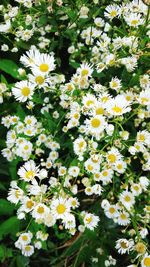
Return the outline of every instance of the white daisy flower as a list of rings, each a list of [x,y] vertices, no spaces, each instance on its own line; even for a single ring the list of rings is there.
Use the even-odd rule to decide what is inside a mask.
[[[144,258],[143,258],[141,263],[141,267],[149,267],[150,265],[150,255],[147,254],[147,252],[144,256]]]
[[[12,92],[17,101],[22,102],[24,102],[31,98],[34,92],[34,85],[31,83],[27,81],[22,81],[18,82],[14,85],[16,86],[12,88]]]
[[[77,177],[79,175],[80,169],[79,167],[75,166],[71,166],[70,168],[69,166],[68,173],[69,175],[73,177]]]
[[[122,212],[119,212],[117,219],[117,223],[120,225],[125,226],[129,224],[130,222],[129,214],[125,211],[120,211]]]
[[[130,192],[126,190],[127,191],[123,191],[120,195],[119,200],[122,204],[123,205],[129,210],[130,210],[130,209],[134,204],[135,202],[134,195]]]
[[[19,237],[19,239],[17,241],[23,246],[24,246],[30,243],[33,236],[33,235],[30,231],[28,232],[22,233]]]
[[[110,19],[111,20],[116,17],[119,17],[120,15],[120,11],[121,13],[120,7],[118,5],[114,4],[115,5],[108,5],[105,10],[104,15],[105,17]]]
[[[116,205],[111,205],[109,206],[108,206],[105,208],[104,209],[105,214],[107,217],[112,219],[117,217],[118,215],[118,209]]]
[[[130,27],[134,27],[135,28],[139,26],[139,25],[143,25],[144,21],[144,19],[142,19],[141,14],[134,13],[130,13],[130,15],[128,12],[127,16],[124,17],[124,18],[126,22]]]
[[[32,66],[31,69],[33,73],[37,75],[37,73],[41,74],[42,75],[44,74],[45,75],[54,70],[55,68],[54,57],[55,56],[44,53],[39,54],[39,57],[36,58],[35,61],[35,65]]]
[[[34,48],[33,46],[30,50],[26,52],[26,55],[21,56],[20,61],[25,67],[33,67],[35,64],[36,59],[40,56],[40,53],[38,49],[34,46]]]
[[[114,77],[114,79],[113,77],[109,83],[110,88],[117,91],[121,88],[121,80],[120,80],[116,77]]]
[[[65,217],[67,217],[71,207],[70,202],[68,200],[61,197],[57,198],[59,199],[53,199],[51,203],[51,211],[53,215],[56,219],[65,219]]]
[[[106,109],[108,113],[112,116],[119,116],[124,114],[125,113],[129,112],[132,109],[129,106],[130,104],[123,95],[118,95],[113,99],[109,100],[106,104]]]
[[[100,220],[98,216],[94,215],[91,213],[85,213],[83,220],[84,222],[85,227],[86,227],[91,230],[94,230],[95,227],[97,227],[99,220]]]
[[[31,256],[34,252],[34,247],[31,245],[27,245],[23,247],[22,248],[22,254],[27,257]]]
[[[91,67],[88,63],[82,63],[78,69],[77,70],[77,74],[78,74],[83,77],[87,77],[87,78],[91,76],[93,71],[92,65]]]
[[[22,180],[25,180],[27,182],[33,181],[36,175],[37,177],[39,172],[38,166],[37,168],[35,164],[35,162],[33,160],[29,160],[31,161],[26,162],[23,166],[19,168],[18,173],[18,174]]]
[[[120,239],[116,241],[116,245],[115,247],[118,251],[118,253],[122,254],[129,253],[129,252],[133,246],[134,244],[133,240],[121,239]]]
[[[87,128],[87,132],[92,135],[96,137],[99,137],[100,136],[100,132],[101,134],[104,130],[106,126],[106,124],[105,117],[101,115],[95,115],[97,116],[90,118],[92,119],[86,119],[85,122]]]
[[[42,203],[38,203],[34,208],[32,212],[32,217],[36,219],[36,220],[41,219],[45,219],[46,214],[49,212],[49,208],[44,204]]]

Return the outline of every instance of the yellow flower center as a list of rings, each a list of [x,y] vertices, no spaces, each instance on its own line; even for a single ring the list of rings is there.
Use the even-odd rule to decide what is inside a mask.
[[[92,219],[92,217],[88,217],[90,218],[86,218],[86,221],[89,225],[91,223]]]
[[[104,114],[104,109],[101,107],[100,107],[96,109],[96,115],[100,115]]]
[[[44,213],[44,208],[41,206],[39,206],[37,210],[38,213],[40,214]]]
[[[123,240],[120,244],[122,248],[126,249],[127,248],[129,247],[127,245]]]
[[[43,65],[42,63],[39,67],[40,71],[45,72],[46,72],[50,69],[49,68],[48,64],[43,63]]]
[[[29,246],[25,246],[25,250],[28,251],[32,250],[31,249],[31,247]]]
[[[33,203],[31,200],[28,200],[26,204],[26,207],[30,209],[32,208],[34,204]]]
[[[30,93],[30,88],[26,86],[27,87],[23,87],[21,91],[23,96],[27,97]]]
[[[22,238],[23,241],[27,241],[28,239],[29,238],[25,235],[23,235]]]
[[[118,106],[115,106],[111,109],[116,113],[121,113],[122,112],[122,108]]]
[[[21,195],[19,190],[17,189],[15,192],[16,199],[17,198],[21,197],[19,196]]]
[[[112,17],[115,17],[117,15],[117,11],[116,10],[112,10],[110,13],[111,18]]]
[[[105,177],[109,174],[108,173],[107,171],[103,171],[102,175]]]
[[[92,120],[91,118],[91,124],[93,128],[97,128],[101,125],[101,121],[97,118],[93,118]]]
[[[88,100],[86,103],[87,106],[91,106],[89,105],[94,104],[94,101],[92,100]]]
[[[85,143],[86,142],[82,141],[79,143],[79,148],[83,148]]]
[[[149,267],[150,265],[150,257],[146,257],[144,260],[144,265],[147,267]]]
[[[140,134],[139,137],[139,141],[145,141],[145,136],[142,134]]]
[[[35,81],[36,83],[41,85],[42,84],[44,83],[44,78],[41,76],[37,76],[35,79]]]
[[[84,76],[88,75],[89,71],[86,69],[84,69],[81,71],[81,75]]]
[[[93,170],[93,166],[89,164],[87,167],[88,170],[91,171]]]
[[[64,204],[59,204],[56,209],[58,213],[59,214],[63,214],[66,210],[66,208]]]
[[[149,101],[149,99],[145,97],[142,97],[141,99],[141,103],[144,104]]]
[[[120,171],[122,168],[122,164],[118,164],[117,167]]]
[[[28,179],[33,178],[35,176],[35,172],[30,170],[31,171],[27,171],[25,174],[25,177]]]
[[[24,150],[28,150],[29,148],[28,144],[27,146],[26,144],[24,147]]]
[[[122,214],[121,212],[120,217],[122,220],[126,220],[127,218],[125,214],[123,212]]]
[[[138,20],[134,19],[136,20],[132,20],[131,23],[132,26],[136,26],[138,24]]]
[[[110,206],[109,211],[111,214],[115,213],[115,208],[111,207]]]
[[[114,163],[116,160],[116,155],[112,154],[109,154],[108,157],[109,162]]]
[[[116,81],[112,81],[111,86],[112,87],[114,88],[118,86],[117,82]]]
[[[130,202],[131,200],[130,196],[126,195],[124,199],[126,202]]]

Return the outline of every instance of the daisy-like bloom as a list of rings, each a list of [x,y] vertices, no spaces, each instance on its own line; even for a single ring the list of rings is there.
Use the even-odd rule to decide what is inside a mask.
[[[101,134],[104,130],[106,126],[106,124],[105,117],[101,115],[97,115],[95,116],[90,119],[86,119],[85,121],[87,129],[87,132],[92,135],[96,137],[99,137],[100,136],[100,132]]]
[[[133,240],[121,239],[120,239],[116,241],[116,245],[115,247],[118,251],[118,253],[122,254],[129,253],[129,252],[132,248],[134,244]]]
[[[30,232],[23,233],[20,235],[18,240],[17,241],[23,246],[24,246],[30,243],[33,236],[33,234],[29,231]]]
[[[123,95],[117,95],[114,99],[110,99],[106,104],[106,109],[108,113],[112,116],[119,116],[124,114],[130,111],[132,109],[129,106],[130,104]]]
[[[71,166],[73,167],[69,167],[68,172],[69,175],[75,177],[77,177],[79,175],[80,169],[80,168],[76,166]]]
[[[95,96],[92,94],[89,93],[84,96],[83,97],[82,102],[85,108],[88,109],[92,108],[97,104],[97,100]]]
[[[109,164],[112,165],[117,164],[115,163],[122,159],[122,156],[117,148],[113,147],[112,146],[111,150],[108,151],[106,155],[106,159]]]
[[[17,204],[22,198],[23,200],[24,193],[22,189],[17,186],[17,182],[16,181],[12,181],[10,185],[11,185],[11,187],[8,193],[8,195],[7,199],[12,203]]]
[[[125,66],[128,72],[130,72],[134,71],[137,66],[137,58],[134,56],[130,56],[132,57],[128,57],[119,59],[119,62]]]
[[[105,10],[104,16],[107,18],[111,20],[116,17],[119,17],[120,15],[120,11],[121,11],[119,6],[115,4],[113,5],[108,5]]]
[[[22,248],[22,254],[27,257],[30,257],[34,252],[34,247],[31,245],[27,245],[23,247]]]
[[[149,267],[150,265],[150,255],[149,255],[146,253],[143,258],[141,263],[141,267]]]
[[[36,236],[36,238],[42,240],[42,241],[46,241],[48,237],[48,233],[43,232],[41,231],[37,231]]]
[[[118,160],[115,164],[115,168],[114,168],[117,172],[121,174],[124,173],[127,167],[127,166],[126,162],[122,160]]]
[[[32,217],[36,219],[36,220],[43,219],[44,219],[46,215],[49,211],[49,209],[46,205],[42,203],[38,203],[34,208],[32,212]]]
[[[70,201],[64,198],[60,197],[57,199],[53,199],[51,203],[51,211],[55,219],[65,219],[65,217],[67,217],[70,211],[71,205],[70,206]]]
[[[27,182],[33,181],[36,175],[37,177],[39,172],[38,166],[37,168],[35,164],[35,162],[33,160],[29,160],[31,161],[26,162],[23,166],[19,168],[18,173],[18,174],[22,180],[26,181]]]
[[[72,214],[68,214],[67,217],[66,216],[64,220],[63,218],[63,223],[65,227],[65,229],[71,229],[76,227],[76,225],[75,216]]]
[[[139,26],[139,25],[143,25],[144,21],[144,19],[142,19],[141,14],[133,13],[132,13],[128,14],[128,15],[124,17],[127,24],[131,27],[135,27],[135,28]]]
[[[139,184],[137,183],[133,183],[131,186],[131,190],[134,196],[137,196],[141,194],[142,192],[142,188],[139,182]]]
[[[123,205],[129,210],[130,210],[130,209],[134,204],[135,202],[134,195],[130,192],[126,190],[127,191],[123,191],[120,195],[119,200],[122,204]]]
[[[142,104],[140,105],[149,106],[150,104],[150,90],[146,89],[148,90],[145,90],[141,91],[138,97],[138,100],[137,98],[138,103]]]
[[[125,226],[129,224],[130,222],[129,214],[125,211],[120,211],[122,212],[119,212],[117,219],[117,223],[120,225]]]
[[[77,74],[78,74],[82,77],[87,77],[85,78],[91,77],[93,70],[92,66],[91,66],[87,63],[82,63],[78,69],[77,70]]]
[[[103,170],[102,170],[100,174],[100,180],[102,181],[103,185],[106,185],[112,181],[112,179],[114,172],[112,169],[113,168],[108,168],[110,169],[107,168]]]
[[[32,199],[28,197],[25,197],[21,200],[22,206],[20,207],[20,211],[22,211],[27,213],[31,211],[34,207],[35,203]]]
[[[112,219],[117,217],[118,215],[118,209],[116,205],[111,205],[107,207],[104,209],[105,214],[108,218],[112,218]]]
[[[95,227],[97,227],[99,220],[100,220],[98,216],[91,214],[93,213],[87,213],[87,211],[84,215],[84,218],[83,219],[85,227],[86,227],[91,230],[94,230]]]
[[[25,67],[33,67],[35,65],[36,59],[40,56],[40,52],[39,51],[36,47],[32,47],[29,51],[26,52],[26,55],[21,56],[20,61]]]
[[[87,145],[87,144],[83,137],[80,137],[76,139],[73,143],[73,147],[75,154],[80,156],[81,155],[86,151]]]
[[[54,57],[55,56],[44,53],[39,54],[39,57],[36,58],[35,61],[35,65],[32,66],[31,69],[33,73],[33,74],[37,74],[38,73],[42,75],[46,75],[47,74],[55,69]]]
[[[121,88],[121,80],[120,80],[116,77],[112,78],[112,79],[109,83],[110,88],[117,91]]]
[[[148,74],[146,74],[140,77],[140,85],[142,88],[143,89],[148,89],[150,86],[150,78]]]
[[[16,86],[12,88],[12,92],[17,101],[22,102],[24,102],[31,98],[34,92],[34,85],[31,83],[27,81],[22,81],[18,82],[14,85]]]
[[[90,159],[86,160],[84,164],[85,168],[87,171],[92,173],[99,172],[100,168],[100,163],[99,162],[95,162],[91,160],[93,159],[89,158]]]
[[[32,152],[33,146],[31,142],[26,140],[26,139],[21,138],[23,139],[21,143],[19,143],[21,144],[17,143],[16,154],[17,155],[21,157],[25,160],[28,160]]]
[[[10,148],[15,144],[16,138],[16,132],[13,130],[11,130],[7,132],[7,139],[6,143],[8,148]]]
[[[97,27],[103,27],[105,24],[104,20],[100,17],[98,17],[94,19],[94,22]]]
[[[35,75],[29,74],[28,77],[30,82],[34,84],[34,86],[38,86],[40,88],[47,87],[49,84],[49,80],[50,82],[49,78],[45,77],[45,75],[37,73],[36,74],[36,70],[34,74]]]
[[[45,215],[43,221],[42,221],[46,226],[51,227],[56,223],[56,220],[51,212],[52,211],[48,211]]]
[[[72,209],[74,209],[78,207],[79,207],[80,204],[79,203],[78,199],[76,197],[72,197],[70,198],[69,199],[70,205]]]

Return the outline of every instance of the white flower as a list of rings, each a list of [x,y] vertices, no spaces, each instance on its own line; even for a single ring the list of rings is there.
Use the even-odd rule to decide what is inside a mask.
[[[114,77],[114,79],[113,77],[109,83],[110,88],[117,91],[121,88],[121,80],[120,80],[116,77]]]
[[[82,77],[86,77],[86,78],[91,76],[93,71],[92,65],[91,67],[88,63],[82,63],[78,69],[77,68],[77,73]]]
[[[121,254],[129,253],[130,249],[132,248],[134,244],[133,240],[122,239],[118,239],[120,240],[117,240],[115,248],[119,251],[117,252]]]
[[[125,19],[125,20],[129,26],[134,27],[138,27],[138,26],[143,24],[144,23],[144,19],[142,19],[141,14],[133,13],[129,13],[131,14],[126,14],[128,15],[124,17]]]
[[[36,219],[36,220],[40,219],[44,219],[46,215],[49,211],[49,209],[46,205],[42,203],[38,203],[34,208],[32,212],[32,217]]]
[[[123,191],[120,195],[119,200],[122,204],[123,205],[129,210],[134,204],[135,202],[134,195],[130,192],[126,190],[127,191]]]
[[[34,85],[31,83],[27,81],[21,81],[19,82],[18,82],[14,85],[16,86],[12,88],[12,92],[15,97],[17,101],[22,102],[24,102],[31,98],[34,92]]]
[[[84,223],[85,227],[86,227],[91,230],[94,230],[95,226],[96,228],[100,219],[99,218],[99,217],[90,213],[85,213],[83,221],[84,221]]]
[[[114,99],[110,99],[106,104],[106,109],[108,113],[112,116],[112,115],[115,116],[119,116],[124,114],[125,113],[129,112],[132,109],[129,106],[130,104],[123,95],[117,95]]]
[[[79,175],[80,169],[80,168],[76,166],[71,166],[73,167],[69,167],[68,172],[70,176],[77,177]]]
[[[22,253],[23,255],[28,257],[32,255],[34,252],[34,247],[30,245],[25,245],[27,246],[22,247]]]
[[[123,225],[124,226],[129,224],[130,222],[129,214],[127,212],[123,211],[119,212],[117,220],[117,222],[119,225]]]
[[[65,219],[68,215],[68,214],[70,211],[71,206],[69,201],[68,200],[61,197],[57,198],[59,199],[53,199],[51,203],[51,211],[54,217],[54,218],[59,219]]]
[[[141,267],[149,267],[150,265],[150,255],[148,255],[147,252],[142,260],[141,265]]]
[[[114,4],[115,5],[108,5],[105,10],[104,16],[112,20],[114,18],[120,16],[120,10],[119,6]]]
[[[18,176],[19,175],[21,179],[25,180],[27,182],[33,181],[35,177],[36,175],[37,177],[39,170],[37,166],[36,168],[35,162],[33,160],[29,160],[31,161],[26,162],[23,166],[19,168],[18,172]]]
[[[25,232],[27,233],[22,233],[19,237],[18,242],[22,245],[20,246],[24,246],[30,243],[33,236],[34,235],[30,232]]]
[[[100,133],[102,133],[104,130],[106,126],[106,124],[105,117],[101,115],[95,115],[97,116],[90,118],[92,119],[86,119],[85,121],[87,129],[87,132],[94,136],[99,137]]]

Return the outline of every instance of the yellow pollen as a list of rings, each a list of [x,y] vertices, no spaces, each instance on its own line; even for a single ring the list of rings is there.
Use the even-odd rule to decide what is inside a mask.
[[[88,224],[91,223],[92,219],[92,217],[88,217],[90,218],[86,218],[86,221]]]
[[[92,104],[94,104],[94,101],[92,100],[88,100],[86,103],[86,104],[88,107]]]
[[[23,241],[27,241],[28,239],[29,238],[25,235],[24,235],[21,237]]]
[[[84,147],[85,142],[83,141],[82,140],[79,144],[79,147],[80,149]]]
[[[43,65],[42,63],[39,67],[40,71],[45,72],[46,72],[50,69],[49,68],[48,64],[43,63]]]
[[[126,98],[127,101],[130,101],[131,100],[131,96],[127,95]]]
[[[28,150],[29,148],[28,144],[27,146],[26,144],[24,147],[24,150]]]
[[[72,84],[68,84],[67,87],[68,90],[71,91],[72,91],[73,87]]]
[[[91,124],[93,128],[97,128],[101,125],[101,121],[97,118],[93,118],[92,120],[91,118]]]
[[[130,196],[126,195],[124,199],[126,202],[130,202],[131,200]]]
[[[105,97],[102,97],[101,101],[102,99],[102,102],[106,103],[107,102],[109,98],[107,96],[103,96]]]
[[[20,191],[17,189],[15,192],[16,199],[17,198],[21,197],[20,196]]]
[[[41,76],[37,76],[35,79],[35,81],[36,83],[41,85],[42,84],[44,83],[44,78]]]
[[[122,248],[126,249],[127,248],[129,247],[127,245],[123,240],[120,244]]]
[[[80,118],[79,117],[79,114],[77,113],[76,113],[72,116],[76,119]]]
[[[59,204],[56,209],[58,213],[59,214],[63,214],[66,210],[66,208],[64,204]]]
[[[116,10],[112,10],[110,13],[111,18],[112,17],[115,17],[117,15],[117,11]]]
[[[31,247],[29,246],[25,246],[25,250],[28,251],[32,250],[31,249]]]
[[[30,92],[30,88],[28,87],[23,87],[21,90],[23,96],[25,96],[25,97],[29,96]]]
[[[26,204],[27,208],[31,209],[33,206],[34,205],[32,201],[30,200],[28,200]]]
[[[144,104],[149,101],[149,99],[145,97],[142,97],[141,99],[141,103]]]
[[[25,177],[28,179],[33,178],[35,176],[35,172],[33,171],[28,171],[25,173]]]
[[[146,257],[144,260],[144,265],[147,267],[149,267],[150,265],[150,257]]]
[[[88,165],[87,167],[89,171],[92,171],[93,170],[93,166],[92,165]]]
[[[96,115],[100,115],[104,114],[104,109],[101,107],[100,107],[96,109]]]
[[[109,211],[112,215],[115,211],[115,208],[111,207],[110,206]]]
[[[145,136],[142,134],[140,134],[139,137],[139,141],[145,141]]]
[[[88,75],[89,71],[86,69],[84,69],[81,71],[81,75],[84,76]]]
[[[72,206],[75,206],[76,205],[76,201],[74,199],[72,202]]]
[[[108,174],[108,172],[107,171],[103,171],[102,174],[105,178]]]
[[[133,187],[135,191],[139,191],[139,187],[136,185],[134,186]]]
[[[38,213],[40,214],[44,213],[44,208],[40,206],[39,206],[37,210]]]
[[[132,20],[131,23],[132,26],[136,26],[138,22],[138,20]]]
[[[120,216],[121,219],[123,220],[127,219],[126,215],[123,213],[121,213]]]
[[[117,168],[121,170],[122,168],[122,164],[119,164],[118,163]]]
[[[109,154],[108,157],[109,162],[111,163],[115,163],[116,159],[116,155],[112,154]]]
[[[116,113],[121,113],[122,112],[122,108],[118,106],[115,106],[111,109]]]
[[[111,86],[115,88],[115,86],[116,88],[118,84],[116,83],[118,82],[112,81]]]

